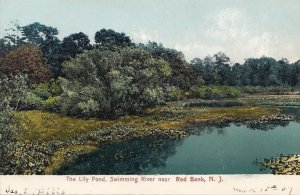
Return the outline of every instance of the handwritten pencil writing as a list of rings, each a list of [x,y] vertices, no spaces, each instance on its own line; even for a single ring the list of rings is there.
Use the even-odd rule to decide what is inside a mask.
[[[64,195],[66,191],[58,187],[54,187],[38,188],[31,189],[29,188],[17,189],[10,186],[7,186],[6,190],[5,191],[6,194],[24,195]]]
[[[283,187],[279,187],[276,185],[271,185],[273,186],[269,186],[261,188],[250,188],[246,189],[244,188],[240,188],[234,187],[233,190],[234,192],[238,192],[242,194],[253,194],[260,193],[258,194],[265,193],[273,193],[271,192],[278,194],[284,194],[291,195],[293,190],[293,188],[292,187],[288,187],[284,186]]]

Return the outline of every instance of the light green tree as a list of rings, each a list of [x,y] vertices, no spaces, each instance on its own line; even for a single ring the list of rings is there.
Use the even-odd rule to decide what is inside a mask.
[[[159,59],[154,59],[149,52],[143,49],[127,47],[118,49],[118,51],[95,49],[79,55],[75,58],[65,62],[62,70],[64,77],[59,79],[60,84],[63,92],[60,99],[60,106],[61,110],[64,114],[84,116],[92,116],[114,118],[122,115],[142,112],[146,108],[155,105],[164,101],[162,87],[164,79],[171,74],[170,66],[166,61]]]

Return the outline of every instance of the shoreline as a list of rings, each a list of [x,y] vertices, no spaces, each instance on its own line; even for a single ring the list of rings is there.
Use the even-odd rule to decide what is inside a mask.
[[[149,136],[153,137],[171,139],[181,139],[193,133],[190,129],[194,125],[219,125],[231,123],[264,123],[281,120],[283,116],[279,117],[280,109],[275,108],[255,106],[217,107],[213,108],[205,107],[189,107],[179,106],[173,103],[170,103],[164,106],[160,106],[147,110],[147,114],[143,116],[127,116],[112,120],[90,119],[81,119],[58,115],[58,114],[39,111],[38,110],[17,112],[16,116],[23,131],[18,135],[18,143],[22,149],[18,152],[25,155],[15,156],[19,159],[27,155],[28,160],[23,160],[23,167],[27,169],[16,173],[18,174],[53,174],[63,166],[73,161],[81,155],[90,153],[100,148],[104,145],[127,140]],[[37,158],[31,157],[33,151],[39,151],[35,156],[41,156]],[[35,159],[44,159],[39,162]],[[289,117],[288,121],[293,119]],[[48,120],[50,117],[52,121]]]

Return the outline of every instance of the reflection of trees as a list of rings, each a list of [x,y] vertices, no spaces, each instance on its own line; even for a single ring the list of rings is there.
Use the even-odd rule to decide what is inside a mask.
[[[222,122],[218,121],[220,122],[201,123],[199,123],[186,127],[186,132],[190,135],[201,135],[210,134],[216,131],[217,131],[217,134],[222,135],[220,134],[224,134],[224,128],[228,127],[232,124],[229,122]]]
[[[251,121],[246,124],[246,126],[249,128],[255,130],[263,130],[265,131],[272,130],[279,126],[281,127],[285,127],[288,126],[291,121],[271,121],[264,123],[260,123],[256,121],[251,122]],[[298,107],[285,107],[280,109],[282,109],[282,114],[284,114],[291,115],[295,117],[295,120],[293,121],[300,122],[300,108]]]
[[[176,153],[175,147],[182,142],[180,140],[170,139],[161,139],[157,137],[147,137],[145,138],[134,139],[126,141],[122,141],[117,143],[105,145],[95,152],[79,156],[75,161],[66,165],[56,172],[56,174],[144,174],[153,168],[157,168],[166,166],[165,161],[166,163],[167,158]]]
[[[285,127],[288,126],[290,121],[272,121],[264,123],[251,122],[246,124],[247,128],[254,130],[261,130],[265,131],[272,130],[279,126],[281,127]]]
[[[81,155],[73,162],[65,165],[55,173],[57,174],[147,174],[154,168],[166,167],[166,160],[176,152],[176,147],[183,142],[183,140],[162,138],[158,134],[157,136],[133,139],[126,141],[121,141],[117,143],[104,145],[98,150],[92,153]],[[228,121],[214,121],[216,122],[194,124],[186,127],[185,130],[188,135],[200,135],[210,134],[215,132],[219,135],[224,134],[224,129],[231,126],[233,124],[237,126],[245,126],[250,129],[255,130],[263,130],[265,131],[274,129],[279,126],[284,127],[288,126],[290,121],[271,121],[263,123],[259,123],[256,121],[241,122],[237,123]],[[294,111],[300,112],[299,109],[288,110],[287,114],[291,114],[295,116]]]
[[[300,122],[300,107],[284,107],[286,108],[282,109],[282,112],[285,114],[293,115],[295,117],[295,121]]]
[[[272,130],[279,126],[284,127],[288,126],[290,121],[270,121],[262,123],[258,123],[260,122],[256,121],[238,122],[240,123],[234,122],[215,122],[217,123],[212,122],[207,124],[203,123],[193,125],[188,127],[188,131],[187,131],[189,134],[198,135],[210,134],[217,131],[217,134],[221,135],[224,134],[224,128],[229,127],[233,124],[237,126],[245,125],[248,128],[252,130],[261,130],[265,131]]]

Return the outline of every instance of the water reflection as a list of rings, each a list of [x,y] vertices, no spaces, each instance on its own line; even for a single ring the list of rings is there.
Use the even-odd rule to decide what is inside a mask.
[[[298,125],[293,122],[289,127],[290,121],[272,121],[261,124],[248,122],[246,123],[235,123],[221,122],[206,124],[202,123],[187,127],[187,132],[191,135],[185,139],[170,139],[162,138],[158,135],[154,137],[147,137],[120,142],[103,146],[98,150],[92,153],[79,156],[74,162],[66,165],[56,172],[56,174],[146,174],[157,173],[182,174],[189,173],[193,174],[208,173],[260,173],[257,165],[250,165],[258,158],[263,158],[272,156],[278,152],[285,152],[298,151],[300,134],[297,130]],[[296,116],[296,120],[299,121],[300,112],[300,108],[289,108],[282,111],[287,114]],[[193,168],[196,161],[202,167]],[[170,157],[174,157],[172,162],[168,162]],[[248,130],[261,130],[256,132]],[[264,131],[275,130],[268,133]],[[183,170],[181,166],[187,166]],[[288,131],[281,131],[283,129]],[[176,165],[178,167],[172,168]]]
[[[82,155],[72,163],[66,165],[56,172],[56,174],[145,174],[150,170],[154,168],[164,167],[167,165],[165,163],[168,158],[176,153],[175,147],[182,143],[182,140],[168,139],[169,140],[164,139],[145,137],[146,138],[134,139],[120,142],[113,144],[103,146],[102,148],[92,153],[86,155]]]
[[[252,130],[261,130],[266,131],[275,129],[277,127],[285,127],[289,125],[290,121],[269,121],[271,122],[263,123],[251,123],[251,122],[246,124],[247,127]]]

